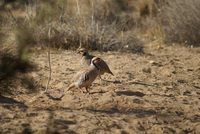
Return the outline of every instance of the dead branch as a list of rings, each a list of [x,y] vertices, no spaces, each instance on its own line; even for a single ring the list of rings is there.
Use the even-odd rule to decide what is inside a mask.
[[[49,71],[48,81],[47,82],[45,92],[49,91],[48,90],[48,88],[51,78],[52,71],[51,66],[51,61],[50,48],[50,44],[51,32],[51,28],[50,26],[48,33],[49,42],[48,45],[48,50],[47,55],[48,59]]]
[[[46,86],[45,92],[47,96],[51,99],[56,100],[61,100],[61,99],[64,95],[64,89],[63,92],[60,96],[55,97],[51,95],[50,94],[48,90],[49,90],[49,84],[51,80],[52,71],[51,66],[51,58],[50,45],[51,33],[51,29],[52,29],[50,26],[48,33],[49,42],[48,45],[48,49],[47,56],[48,58],[49,72],[48,80]]]
[[[137,84],[147,86],[153,86],[157,87],[158,85],[155,83],[153,83],[153,84],[140,81],[133,81],[126,83],[129,84]]]
[[[79,2],[80,1],[76,0],[77,8],[77,15],[80,15],[80,11]]]

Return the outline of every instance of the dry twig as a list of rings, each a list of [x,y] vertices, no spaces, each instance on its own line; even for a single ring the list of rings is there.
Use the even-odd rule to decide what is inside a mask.
[[[48,90],[48,88],[51,78],[52,71],[51,68],[51,61],[50,48],[49,44],[50,42],[51,34],[51,28],[50,26],[48,33],[49,43],[48,42],[48,50],[47,54],[48,58],[49,72],[48,80],[46,86],[45,92],[49,91]]]

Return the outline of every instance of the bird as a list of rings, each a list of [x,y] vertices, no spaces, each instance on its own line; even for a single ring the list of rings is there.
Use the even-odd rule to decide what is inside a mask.
[[[84,69],[80,71],[74,76],[73,80],[74,82],[68,86],[67,91],[68,91],[73,88],[75,87],[81,89],[82,89],[84,86],[86,90],[89,94],[88,88],[92,85],[93,82],[99,74],[100,72],[99,68],[96,65],[101,61],[100,58],[96,57],[93,57],[91,61],[91,62],[90,66],[86,69]]]
[[[81,65],[84,66],[90,66],[92,58],[97,57],[90,54],[89,53],[87,49],[83,48],[78,48],[77,51],[78,54],[81,54],[82,58],[81,59]]]
[[[85,66],[85,65],[88,66],[91,64],[91,59],[97,56],[94,56],[90,54],[89,53],[87,49],[83,48],[78,48],[77,51],[77,53],[81,54],[82,58],[81,59],[81,64]],[[99,58],[99,60],[97,64],[96,65],[99,69],[100,70],[99,77],[102,81],[101,74],[102,76],[105,72],[106,73],[110,74],[114,76],[114,75],[110,69],[107,63],[102,59],[98,57],[96,58]]]

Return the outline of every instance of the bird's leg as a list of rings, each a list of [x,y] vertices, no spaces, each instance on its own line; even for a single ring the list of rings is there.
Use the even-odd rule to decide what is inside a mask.
[[[99,77],[101,81],[108,81],[104,79],[103,79],[100,74],[99,76],[98,74],[98,78]]]
[[[83,92],[81,93],[85,93],[82,88],[78,88]]]
[[[88,93],[90,92],[86,89],[88,88],[85,88],[86,92],[82,89],[84,88],[79,88],[82,92],[82,93],[86,95]]]
[[[85,87],[86,93],[87,93],[91,94],[90,93],[88,89],[88,87]]]
[[[102,81],[103,79],[102,80],[101,75],[99,75],[100,80]]]
[[[87,92],[82,92],[86,94],[84,95],[90,94],[89,90],[87,89],[90,87],[85,87],[85,91]]]
[[[101,75],[99,75],[100,80],[100,84],[103,85],[105,84],[106,80],[102,79]],[[101,91],[102,93],[102,90]]]
[[[100,80],[100,84],[104,83],[103,82],[103,78],[102,80],[101,75],[99,75]]]
[[[79,88],[82,92],[83,93],[85,94],[89,92],[85,86],[86,93],[83,89],[84,88]]]

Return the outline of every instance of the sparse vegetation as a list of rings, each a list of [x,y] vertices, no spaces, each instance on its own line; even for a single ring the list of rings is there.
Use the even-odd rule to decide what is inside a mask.
[[[159,15],[161,23],[165,33],[165,41],[172,43],[182,43],[188,45],[190,45],[199,46],[200,42],[200,30],[199,32],[200,24],[200,1],[198,0],[193,0],[187,1],[189,0],[176,0],[172,1],[167,1],[167,4],[166,4],[161,8],[160,15]]]
[[[185,0],[176,0],[172,2],[168,0],[155,0],[129,1],[125,0],[109,1],[87,0],[83,1],[77,0],[72,1],[72,0],[67,1],[63,0],[52,1],[32,1],[32,0],[24,2],[20,0],[13,0],[1,2],[1,6],[0,23],[1,27],[0,32],[0,42],[3,47],[1,48],[1,52],[8,50],[14,54],[18,58],[24,60],[28,59],[27,55],[30,48],[37,47],[44,47],[48,44],[52,47],[56,48],[71,49],[76,49],[81,45],[92,50],[107,51],[127,51],[137,53],[143,53],[144,37],[147,41],[156,40],[164,41],[168,43],[180,43],[199,46],[199,30],[200,18],[199,14],[200,4],[199,0],[193,0],[189,1]],[[52,28],[51,39],[48,38],[48,31],[50,27]]]
[[[131,133],[200,133],[199,115],[200,103],[199,99],[200,91],[200,63],[198,62],[200,55],[200,34],[199,30],[200,26],[200,0],[164,0],[0,0],[0,133],[70,133],[74,134],[79,133]],[[114,75],[114,76],[103,74],[101,82],[98,77],[88,90],[88,94],[81,93],[79,89],[66,90],[76,72],[81,71],[84,67],[80,65],[79,60],[84,59],[73,51],[80,46],[87,48],[92,54],[101,58],[108,64]],[[91,80],[84,69],[85,74],[77,81]],[[99,67],[95,65],[95,70],[101,71]]]
[[[36,3],[27,6],[28,9],[30,9],[28,14],[29,16],[23,21],[26,25],[26,31],[31,31],[31,34],[26,34],[31,38],[28,40],[36,41],[36,44],[40,45],[44,45],[48,43],[48,38],[47,34],[49,27],[52,27],[52,35],[50,40],[50,44],[52,47],[69,49],[73,49],[77,48],[81,43],[84,47],[96,50],[101,50],[105,51],[112,50],[129,50],[128,49],[134,52],[143,52],[143,45],[141,40],[140,42],[132,27],[136,26],[134,25],[134,18],[132,18],[128,15],[124,16],[125,12],[122,11],[116,14],[113,13],[112,8],[104,11],[104,7],[106,3],[102,3],[97,1],[87,3],[86,7],[88,8],[84,7],[85,2],[75,3],[68,3],[61,1],[53,2],[41,4],[36,8],[32,8]],[[22,37],[21,39],[20,33],[23,35],[25,32],[20,31],[17,32],[16,41],[18,42],[22,42]],[[105,16],[103,16],[102,12],[106,12]],[[96,8],[98,12],[94,10]],[[97,4],[102,4],[100,6]],[[24,31],[24,26],[22,30]]]

